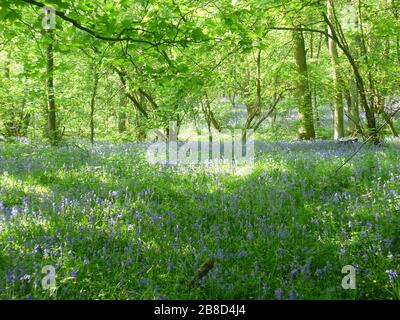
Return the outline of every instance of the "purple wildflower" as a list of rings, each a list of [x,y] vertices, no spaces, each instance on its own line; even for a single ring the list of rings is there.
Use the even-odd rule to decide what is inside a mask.
[[[277,288],[279,289],[275,290],[276,299],[279,300],[283,299],[282,298],[282,292],[281,288]]]
[[[398,272],[395,270],[386,270],[386,272],[388,275],[389,279],[391,283],[395,281],[398,276]]]
[[[70,274],[71,277],[73,278],[77,278],[77,276],[78,270],[74,269],[76,270],[73,270]]]
[[[298,273],[298,269],[293,269],[292,271],[291,269],[290,276],[292,279],[296,278],[296,277]]]
[[[324,268],[317,268],[316,271],[317,276],[321,277],[322,276],[323,276],[325,272]]]
[[[19,213],[19,211],[17,207],[13,207],[11,211],[10,218],[12,218]]]
[[[113,197],[117,197],[119,194],[119,192],[117,191],[114,191],[110,192],[110,195]]]
[[[289,296],[289,300],[296,300],[299,296],[299,295],[295,290],[291,290],[291,292],[290,290],[288,294]]]

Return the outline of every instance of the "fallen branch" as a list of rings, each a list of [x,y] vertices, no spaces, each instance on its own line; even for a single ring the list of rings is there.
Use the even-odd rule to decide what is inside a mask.
[[[209,271],[213,268],[214,264],[214,260],[213,258],[209,258],[204,262],[196,272],[195,276],[193,278],[190,282],[189,284],[189,288],[193,287],[197,282],[207,275]]]

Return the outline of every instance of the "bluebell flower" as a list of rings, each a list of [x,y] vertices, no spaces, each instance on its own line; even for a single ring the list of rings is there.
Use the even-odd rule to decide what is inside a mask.
[[[276,299],[279,300],[283,299],[282,298],[282,292],[281,288],[277,288],[279,289],[275,290]]]
[[[12,218],[19,213],[19,209],[16,207],[12,207],[11,214],[10,213],[10,218]]]
[[[167,269],[169,273],[173,268],[175,265],[174,263],[170,261],[169,263],[168,261]]]
[[[290,276],[292,279],[296,278],[296,277],[298,273],[298,269],[293,269],[292,271],[291,269]]]
[[[310,263],[308,262],[303,266],[301,268],[301,272],[305,275],[309,275],[310,273]]]
[[[317,276],[321,277],[322,276],[324,275],[325,271],[323,268],[317,268],[316,271]]]
[[[243,257],[247,255],[246,254],[245,250],[241,247],[238,254],[239,257]]]
[[[389,279],[391,283],[395,281],[396,280],[398,276],[398,272],[395,270],[386,270],[386,272],[388,275]]]
[[[147,278],[140,278],[138,281],[138,285],[146,285],[146,286],[150,284],[151,280]]]
[[[110,196],[115,197],[119,195],[119,191],[112,191],[111,193],[110,191]]]
[[[349,221],[348,224],[349,227],[352,228],[353,228],[354,225],[353,225],[352,221]]]
[[[295,300],[299,297],[298,293],[294,290],[292,290],[288,292],[289,298],[289,300]]]

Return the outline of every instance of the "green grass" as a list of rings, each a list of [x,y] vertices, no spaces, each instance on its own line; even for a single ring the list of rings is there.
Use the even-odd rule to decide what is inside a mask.
[[[337,174],[335,170],[355,147],[338,145],[331,142],[310,143],[280,143],[260,145],[254,167],[244,166],[232,168],[225,165],[163,167],[148,164],[137,147],[128,145],[112,146],[102,145],[86,151],[76,148],[52,148],[23,145],[0,145],[0,274],[0,298],[7,299],[274,299],[399,299],[399,277],[390,281],[386,270],[400,271],[399,147],[395,142],[382,147],[368,147]],[[187,285],[199,266],[210,257],[216,258],[214,268],[191,290]],[[356,266],[357,290],[344,290],[341,286],[342,278],[341,269],[346,265]],[[42,289],[41,281],[45,275],[40,272],[45,264],[56,267],[56,289],[52,291]]]

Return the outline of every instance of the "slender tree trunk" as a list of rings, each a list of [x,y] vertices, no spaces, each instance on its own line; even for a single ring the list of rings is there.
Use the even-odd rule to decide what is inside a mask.
[[[207,125],[209,137],[209,141],[212,142],[213,139],[212,134],[212,127],[213,127],[220,132],[221,132],[222,128],[221,128],[212,111],[210,106],[210,102],[207,100],[203,109],[203,111]]]
[[[389,126],[393,136],[398,137],[398,134],[390,117],[384,109],[385,105],[385,99],[382,95],[377,88],[377,82],[374,76],[373,71],[378,67],[368,59],[368,54],[370,49],[366,42],[363,28],[363,24],[361,12],[361,3],[359,0],[359,26],[361,39],[360,44],[361,52],[366,58],[367,70],[369,84],[370,102],[372,108],[374,113],[381,114],[386,122]],[[386,45],[384,53],[388,60],[388,49]]]
[[[400,64],[400,37],[398,34],[396,37],[396,46],[397,56],[399,64]]]
[[[7,136],[14,136],[15,134],[15,117],[13,113],[15,108],[12,99],[6,99],[8,100],[4,101],[6,106],[5,111],[2,115],[5,128],[5,132]],[[4,76],[7,81],[6,88],[8,89],[11,82],[11,78],[10,55],[8,51],[6,51],[5,60],[4,72]]]
[[[382,114],[383,117],[387,124],[388,124],[392,134],[395,137],[399,137],[399,135],[390,116],[389,116],[387,112],[383,111]]]
[[[341,86],[341,80],[340,75],[338,71],[338,55],[336,43],[329,37],[328,42],[329,52],[331,60],[332,68],[332,73],[334,92],[334,139],[337,140],[344,137],[344,121],[343,100],[343,96]],[[333,12],[333,0],[327,0],[327,6],[328,18],[332,21],[334,17]],[[328,25],[328,33],[332,35],[332,30]]]
[[[125,93],[128,99],[133,102],[134,106],[140,111],[145,118],[148,118],[148,114],[147,110],[143,108],[143,106],[138,100],[135,93],[129,91],[129,87],[126,78],[126,72],[115,67],[114,68],[115,72],[116,71],[125,90]]]
[[[318,95],[317,88],[314,84],[311,87],[312,96],[313,110],[316,125],[321,127],[321,123],[320,116],[318,106]],[[318,43],[317,48],[316,55],[314,55],[314,50],[312,50],[311,54],[311,58],[319,60],[323,39],[322,35],[321,34]]]
[[[327,17],[325,13],[323,13],[324,20],[332,30],[332,35],[336,43],[338,44],[348,60],[353,70],[359,94],[360,100],[360,104],[364,109],[367,121],[367,126],[368,130],[367,135],[370,140],[375,143],[379,143],[379,138],[377,134],[376,120],[374,111],[373,106],[370,106],[368,102],[368,97],[365,84],[364,79],[362,75],[358,64],[352,54],[348,46],[341,29],[337,30],[334,29],[334,23]],[[335,10],[334,13],[335,16]]]
[[[257,52],[256,62],[257,68],[256,73],[257,71],[256,88],[257,98],[256,109],[256,113],[259,114],[261,113],[262,103],[261,84],[261,49],[258,49]]]
[[[313,116],[312,103],[311,90],[310,92],[308,73],[306,56],[305,43],[302,31],[294,31],[293,35],[295,43],[295,50],[294,55],[298,73],[299,74],[299,78],[297,82],[297,95],[299,103],[299,113],[300,127],[298,133],[300,139],[305,139],[307,140],[316,138],[315,137],[314,121]]]
[[[351,135],[361,134],[360,126],[360,122],[359,105],[358,93],[355,82],[353,78],[351,78],[349,82],[349,87],[347,91],[346,92],[346,98],[349,118],[348,123],[348,133]]]
[[[127,128],[126,124],[127,120],[127,115],[125,111],[121,111],[119,114],[118,127],[118,131],[119,133],[123,133],[125,132]]]
[[[95,104],[97,93],[99,77],[99,75],[97,71],[97,66],[93,66],[93,84],[91,100],[90,107],[90,139],[92,146],[94,143],[94,118],[95,108]]]
[[[57,132],[56,113],[55,93],[54,86],[54,62],[53,41],[52,43],[53,37],[52,30],[48,30],[47,33],[51,41],[47,46],[47,56],[46,54],[47,62],[47,71],[46,69],[47,77],[46,81],[47,91],[47,101],[48,123],[48,132],[51,144],[56,146],[58,138]]]
[[[136,135],[136,141],[141,142],[145,140],[147,135],[144,122],[146,118],[140,110],[136,110],[136,129],[135,127]],[[144,111],[146,109],[145,102],[145,97],[137,92],[133,93],[133,94],[141,107]]]
[[[348,82],[348,90],[346,90],[346,97],[348,112],[349,121],[348,122],[348,134],[353,135],[362,134],[361,122],[360,117],[360,107],[359,92],[357,87],[357,83],[355,78],[351,76]],[[353,28],[354,35],[352,39],[352,45],[358,50],[357,54],[360,55],[360,37],[358,32],[359,28],[358,26],[359,22],[358,15],[356,15],[354,22],[354,30]]]
[[[379,95],[377,98],[377,107],[378,111],[381,115],[389,127],[391,132],[394,137],[399,137],[399,135],[392,120],[390,116],[385,110],[385,99],[383,96]]]
[[[373,80],[371,72],[372,67],[369,63],[367,48],[365,40],[362,14],[361,7],[361,1],[359,0],[358,3],[358,20],[357,25],[359,30],[358,41],[360,52],[365,58],[365,63],[367,67],[367,76],[370,86],[369,94],[367,94],[366,86],[364,82],[363,89],[364,87],[363,93],[360,92],[361,102],[364,105],[369,107],[366,110],[365,108],[369,132],[369,136],[372,136],[374,141],[377,143],[378,141],[376,123],[376,115],[375,117],[376,108],[374,98]],[[356,76],[356,81],[361,82],[357,77]],[[370,102],[368,104],[368,96]]]
[[[121,91],[120,96],[120,106],[118,124],[118,131],[119,133],[123,133],[126,131],[127,125],[126,127],[127,119],[127,114],[125,110],[127,103],[126,95]]]
[[[321,124],[321,122],[318,107],[318,100],[317,91],[315,87],[316,86],[313,86],[312,91],[312,97],[313,111],[316,125],[319,127]]]
[[[211,128],[211,122],[210,120],[206,120],[207,124],[208,131],[209,141],[211,144],[213,140]]]
[[[400,8],[400,1],[398,0],[392,0],[392,6],[394,17],[397,19],[395,20],[399,20],[400,14],[399,16]],[[398,62],[400,63],[400,35],[397,33],[395,41],[396,41],[396,49]]]
[[[31,117],[31,113],[30,112],[26,112],[25,108],[26,106],[26,101],[25,95],[22,100],[21,106],[20,119],[20,126],[19,131],[22,136],[27,136]]]

